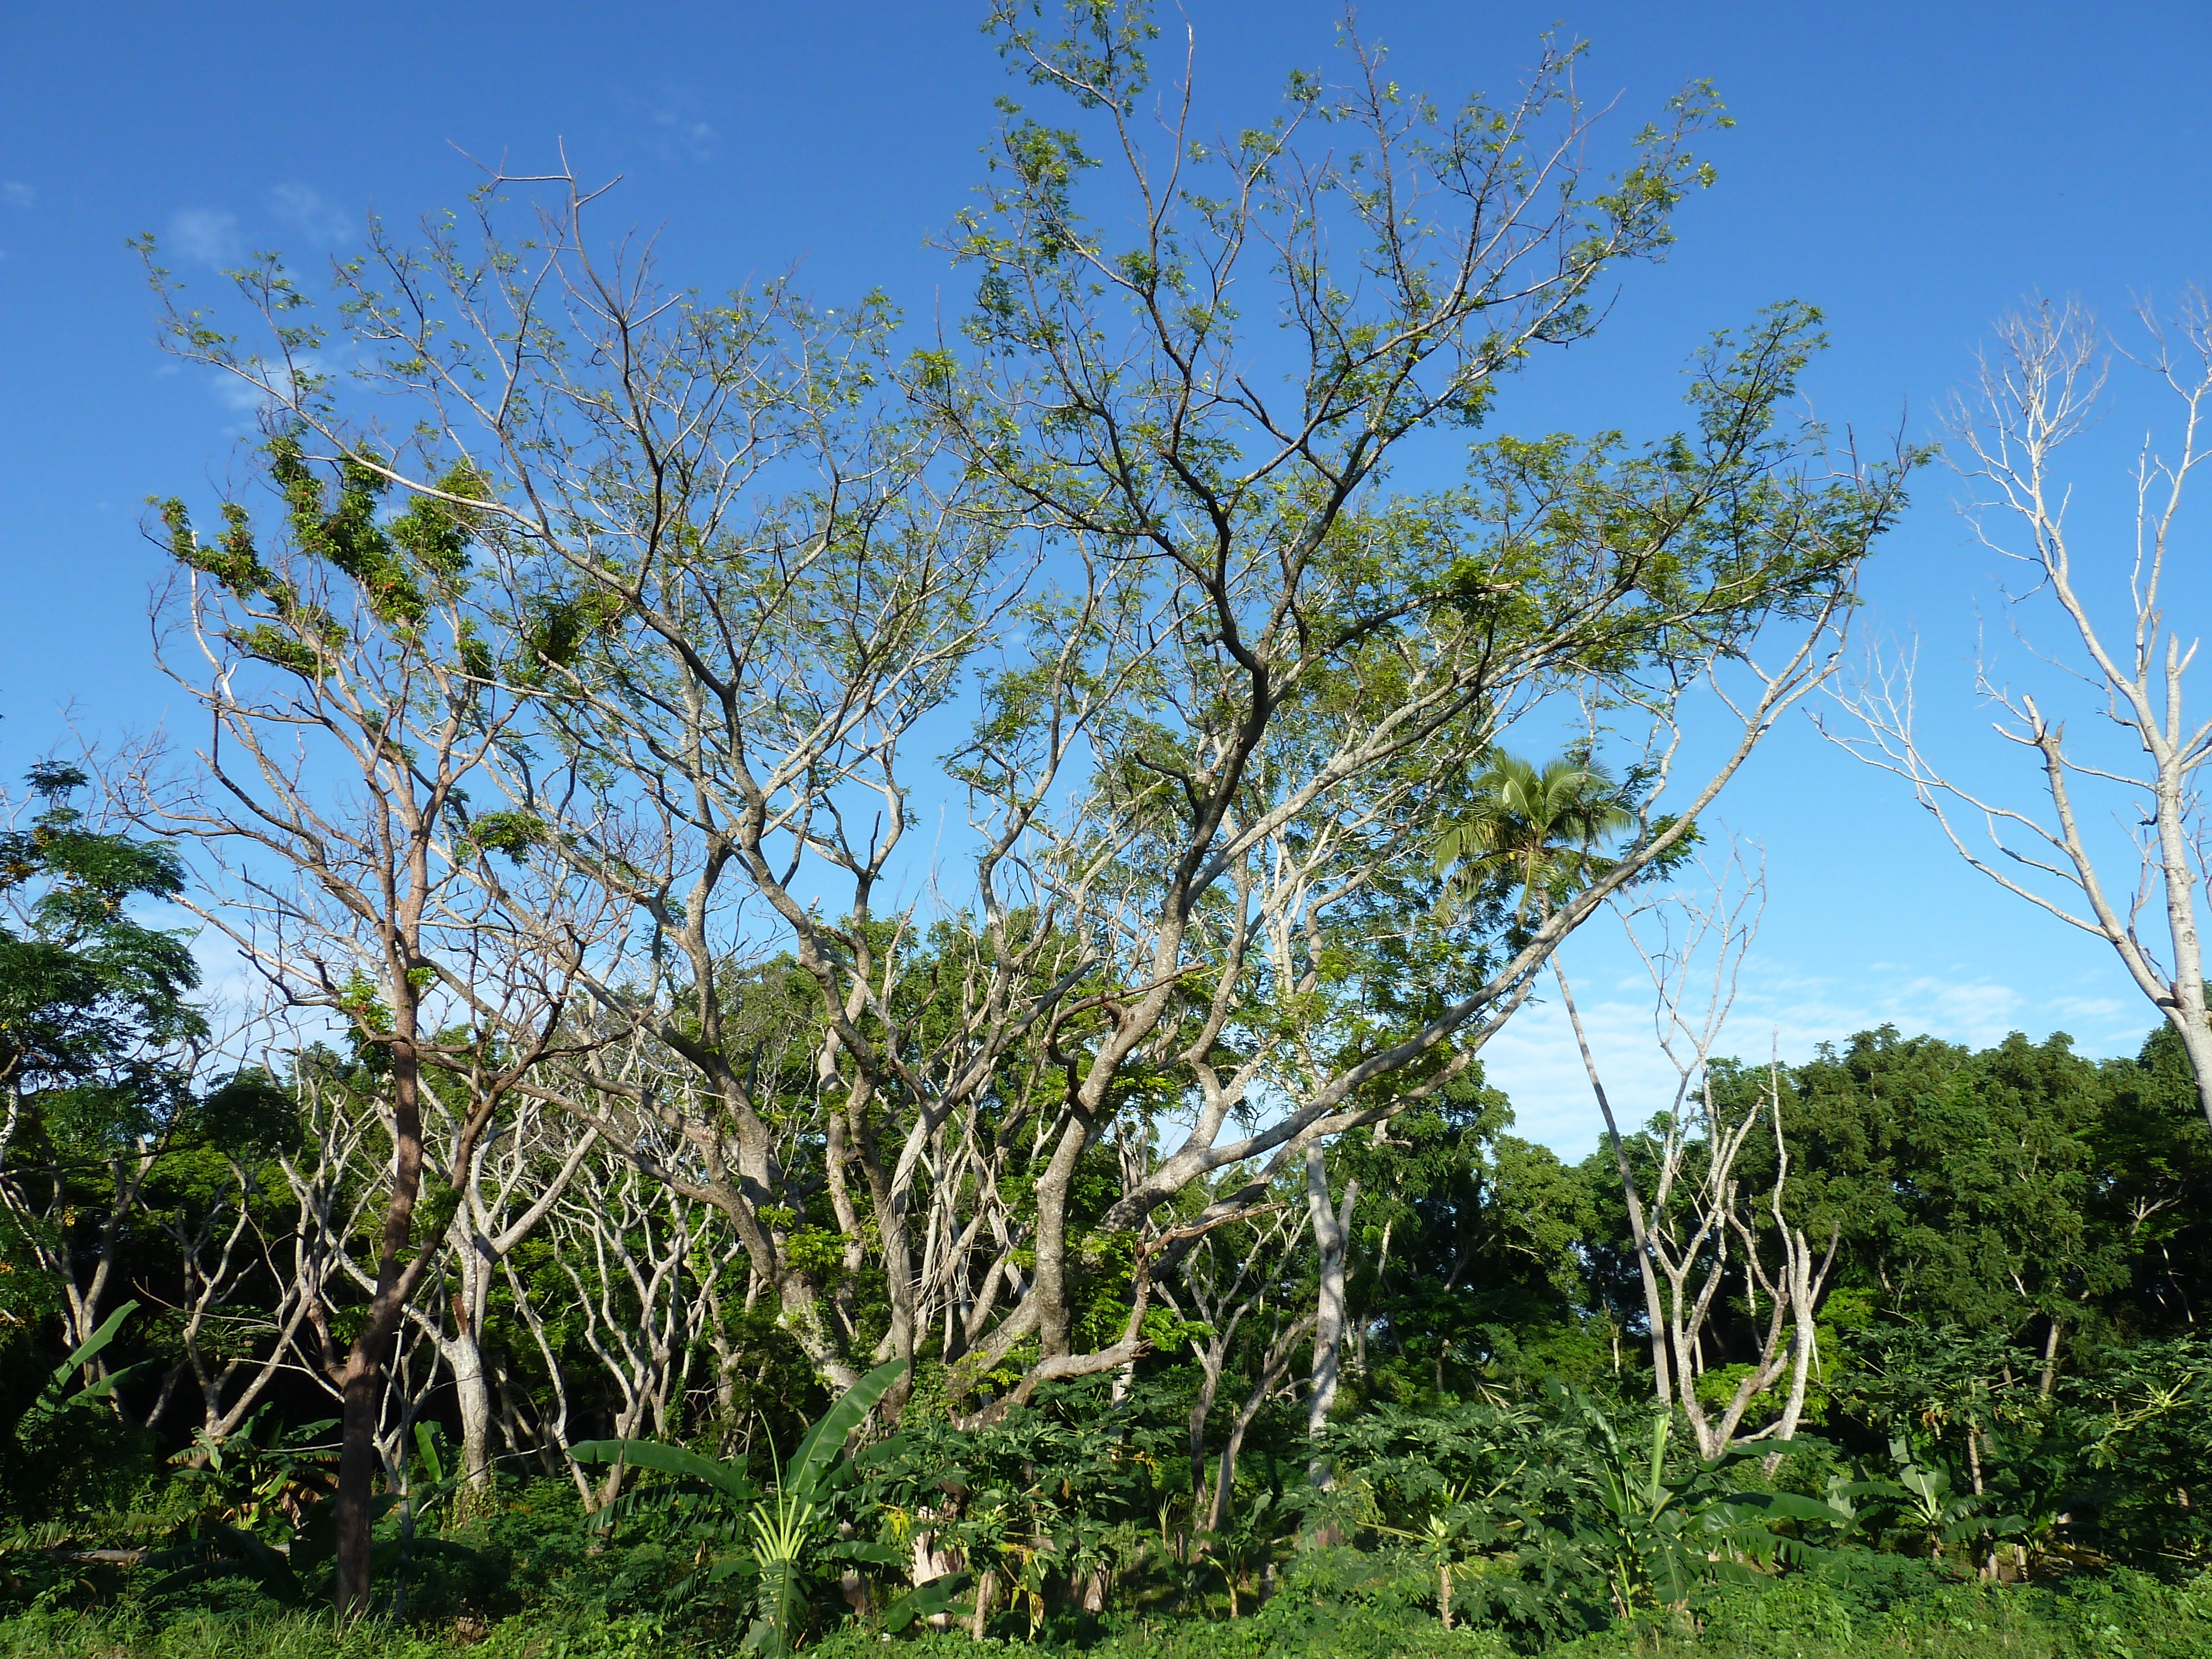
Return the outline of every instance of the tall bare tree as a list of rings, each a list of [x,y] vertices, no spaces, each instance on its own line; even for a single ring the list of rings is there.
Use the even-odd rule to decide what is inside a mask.
[[[1309,1390],[1307,1433],[1312,1449],[1308,1477],[1317,1486],[1330,1480],[1331,1462],[1322,1446],[1339,1389],[1341,1352],[1346,1325],[1346,1288],[1351,1224],[1359,1190],[1357,1178],[1346,1181],[1340,1201],[1333,1204],[1322,1146],[1313,1144],[1306,1148],[1304,1173],[1309,1220],[1315,1239],[1316,1277],[1316,1313]]]
[[[293,1206],[289,1233],[281,1225],[292,1180],[310,1134],[337,1127],[307,1098],[318,1086],[310,1074],[296,1075],[290,1087],[279,1080],[304,1046],[297,1032],[280,1024],[253,1063],[212,1090],[180,1125],[190,1145],[168,1161],[147,1215],[174,1248],[180,1272],[173,1301],[181,1359],[168,1376],[148,1424],[161,1417],[187,1376],[201,1398],[194,1456],[212,1454],[252,1416],[278,1376],[297,1364],[301,1339],[327,1310],[321,1304],[321,1278],[313,1264],[338,1245],[336,1237],[321,1237],[320,1206],[303,1200]],[[170,1300],[142,1280],[138,1289],[149,1300]]]
[[[161,511],[178,575],[158,608],[162,665],[204,716],[206,731],[189,757],[174,760],[159,739],[118,762],[116,782],[137,821],[198,850],[206,885],[179,898],[289,1006],[330,1020],[355,1049],[356,1083],[372,1095],[388,1145],[374,1183],[384,1197],[364,1313],[350,1339],[325,1356],[343,1407],[337,1515],[338,1606],[356,1612],[368,1596],[371,1503],[387,1351],[456,1212],[450,1205],[417,1235],[426,1167],[426,1075],[451,1078],[466,1100],[434,1182],[465,1193],[481,1145],[518,1085],[565,1042],[562,1028],[577,974],[600,939],[591,898],[573,905],[555,860],[550,882],[509,880],[488,872],[495,855],[524,870],[544,826],[515,812],[471,811],[470,792],[492,793],[483,757],[507,731],[517,705],[497,689],[468,603],[473,474],[448,468],[440,493],[384,516],[385,473],[351,452],[317,463],[302,443],[313,430],[272,416],[269,479],[284,509],[284,532],[265,541],[245,504],[225,502],[221,538],[204,543],[180,500]],[[289,395],[310,402],[319,395],[303,374]]]
[[[582,1341],[615,1385],[620,1402],[613,1410],[613,1435],[669,1437],[674,1424],[671,1402],[680,1410],[689,1373],[701,1347],[700,1328],[707,1307],[697,1281],[712,1279],[738,1248],[733,1241],[717,1237],[713,1209],[641,1176],[634,1164],[593,1161],[556,1216],[556,1261],[573,1289],[572,1316],[580,1320]],[[624,1468],[618,1462],[609,1469],[594,1502],[611,1502],[619,1491]]]
[[[2200,640],[2169,618],[2170,584],[2191,476],[2207,460],[2206,421],[2212,416],[2212,304],[2193,289],[2168,319],[2146,306],[2138,313],[2147,346],[2127,362],[2152,376],[2172,399],[2171,428],[2145,436],[2131,468],[2132,528],[2095,518],[2085,532],[2062,452],[2097,419],[2109,368],[2109,344],[2094,316],[2077,301],[2043,304],[2002,320],[1973,388],[1952,403],[1948,459],[1978,491],[1968,509],[1981,544],[2023,568],[2025,581],[2003,591],[2014,631],[2056,681],[2055,696],[2014,684],[1986,654],[1977,665],[1976,691],[2001,712],[1992,729],[2034,769],[2037,801],[1972,780],[1924,746],[1911,658],[1873,657],[1868,673],[1838,696],[1850,722],[1831,732],[1867,762],[1905,779],[1960,857],[2018,898],[2111,946],[2131,981],[2175,1030],[2196,1076],[2200,1106],[2212,1122],[2212,1019],[2208,1019],[2201,922],[2206,842],[2197,775],[2212,751],[2212,720],[2188,714],[2185,690]]]
[[[520,1099],[478,1139],[465,1167],[450,1151],[467,1132],[477,1109],[465,1074],[447,1078],[432,1073],[427,1132],[459,1189],[458,1209],[436,1275],[446,1293],[441,1306],[426,1309],[420,1300],[409,1305],[408,1314],[440,1352],[453,1382],[462,1432],[463,1508],[488,1502],[492,1488],[493,1363],[484,1344],[486,1323],[501,1262],[545,1222],[596,1146],[597,1137],[535,1096]]]
[[[1672,1093],[1636,1146],[1623,1135],[1566,975],[1555,960],[1555,978],[1601,1115],[1628,1215],[1652,1348],[1654,1404],[1687,1416],[1702,1455],[1711,1459],[1746,1441],[1792,1438],[1802,1419],[1814,1358],[1814,1319],[1837,1255],[1838,1234],[1820,1252],[1786,1203],[1790,1164],[1778,1066],[1769,1066],[1766,1086],[1744,1102],[1716,1095],[1715,1054],[1764,904],[1764,878],[1733,848],[1706,867],[1707,890],[1686,888],[1648,899],[1622,913],[1628,937],[1653,981],[1655,1038],[1674,1077]],[[1723,1322],[1740,1295],[1752,1334],[1751,1358],[1717,1409],[1698,1390]],[[1764,1130],[1773,1138],[1772,1177],[1763,1206],[1743,1192],[1739,1164],[1748,1143]],[[1742,1427],[1752,1406],[1787,1376],[1787,1393],[1779,1411],[1748,1433]]]
[[[1284,1202],[1267,1210],[1248,1210],[1230,1227],[1215,1229],[1181,1255],[1176,1277],[1182,1289],[1164,1282],[1159,1290],[1164,1303],[1180,1317],[1205,1328],[1193,1345],[1200,1379],[1186,1422],[1194,1522],[1218,1532],[1225,1528],[1231,1510],[1242,1430],[1233,1429],[1209,1492],[1206,1433],[1225,1373],[1246,1322],[1275,1311],[1275,1342],[1286,1364],[1294,1341],[1311,1328],[1311,1318],[1297,1322],[1291,1341],[1283,1341],[1282,1308],[1295,1294],[1285,1282],[1285,1267],[1297,1250],[1297,1210]],[[1282,1367],[1261,1362],[1261,1405],[1281,1380]]]
[[[1704,365],[1698,435],[1643,457],[1563,439],[1480,446],[1464,488],[1389,497],[1376,487],[1386,456],[1413,433],[1492,414],[1506,371],[1546,343],[1579,335],[1601,271],[1664,246],[1668,209],[1700,173],[1686,144],[1713,112],[1701,91],[1686,94],[1626,173],[1601,185],[1581,170],[1587,123],[1566,77],[1572,51],[1549,52],[1516,100],[1447,112],[1399,93],[1354,38],[1341,88],[1300,78],[1279,122],[1214,142],[1193,130],[1190,76],[1162,95],[1158,155],[1148,154],[1149,26],[1142,11],[1079,6],[1057,28],[1007,6],[998,19],[1018,71],[1079,112],[1073,131],[1010,113],[982,205],[964,217],[951,246],[979,274],[969,334],[988,350],[965,368],[949,349],[923,359],[918,389],[1024,516],[1050,532],[1064,571],[1113,570],[1132,622],[1094,650],[1038,656],[994,696],[993,736],[969,775],[986,823],[1019,833],[1002,868],[1097,915],[1098,995],[1052,1011],[1043,1041],[1068,1060],[1035,1193],[1036,1282],[977,1352],[990,1364],[1034,1337],[1036,1375],[1074,1375],[1125,1357],[1074,1346],[1070,1313],[1085,1267],[1067,1212],[1075,1175],[1135,1097],[1152,1102],[1158,1156],[1097,1224],[1133,1229],[1194,1180],[1249,1164],[1253,1179],[1219,1204],[1260,1203],[1318,1140],[1402,1110],[1454,1076],[1520,1000],[1560,938],[1679,839],[1782,709],[1817,680],[1856,562],[1897,503],[1893,473],[1823,475],[1817,452],[1774,422],[1809,343],[1808,317],[1788,312]],[[1442,801],[1515,720],[1570,688],[1601,683],[1608,707],[1649,720],[1635,829],[1613,869],[1530,928],[1436,927],[1405,855]],[[1788,620],[1771,665],[1742,677],[1741,743],[1662,815],[1686,692],[1721,663],[1749,668],[1767,623]],[[1045,814],[1078,689],[1109,679],[1127,690],[1081,730],[1088,786],[1063,813]],[[1078,205],[1085,175],[1111,164],[1130,220],[1095,222]],[[1001,736],[1021,713],[1038,759],[1021,766]]]

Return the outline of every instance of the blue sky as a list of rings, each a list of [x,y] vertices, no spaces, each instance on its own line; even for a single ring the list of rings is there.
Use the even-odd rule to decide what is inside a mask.
[[[342,8],[232,4],[21,8],[10,15],[0,73],[0,774],[11,775],[62,735],[64,704],[90,736],[155,724],[171,705],[148,664],[145,593],[159,564],[137,528],[145,495],[202,492],[232,471],[243,414],[212,380],[161,358],[128,234],[161,232],[180,272],[207,291],[217,264],[251,247],[342,254],[371,207],[398,221],[460,199],[475,178],[467,155],[541,164],[561,139],[583,173],[623,175],[615,216],[658,234],[670,278],[714,290],[793,266],[826,296],[881,284],[915,314],[960,305],[963,283],[923,242],[963,204],[1004,78],[968,3],[678,3],[640,11],[554,3]],[[1629,130],[1689,76],[1712,76],[1740,125],[1710,145],[1721,185],[1688,204],[1670,260],[1627,275],[1603,336],[1534,372],[1499,410],[1502,428],[1659,430],[1677,419],[1680,361],[1708,333],[1788,296],[1823,306],[1835,344],[1808,386],[1821,416],[1863,434],[1925,437],[1992,318],[2030,293],[2077,294],[2116,318],[2131,296],[2212,280],[2212,114],[2201,91],[2212,62],[2212,9],[2199,3],[1582,4],[1374,0],[1360,15],[1404,81],[1446,95],[1506,85],[1554,21],[1595,42],[1580,83]],[[1772,896],[1729,1046],[1763,1055],[1776,1030],[1786,1056],[1880,1018],[1969,1042],[2064,1028],[2096,1054],[2130,1051],[2149,1019],[2103,948],[2028,912],[1958,866],[1910,799],[1793,723],[1754,763],[1724,816],[1765,846]],[[1875,627],[1917,632],[1937,738],[1972,766],[1993,756],[1966,692],[1978,616],[1990,614],[1992,568],[1952,509],[1955,482],[1931,471],[1868,580]],[[1303,0],[1185,0],[1208,106],[1237,121],[1267,116],[1287,67],[1325,64],[1338,9]],[[1556,1017],[1539,1008],[1492,1047],[1491,1073],[1515,1095],[1525,1129],[1569,1150],[1589,1144],[1592,1113]],[[1596,937],[1573,945],[1609,1060],[1631,1096],[1656,1085],[1626,958]],[[2111,468],[2153,407],[2125,392],[2088,451],[2081,524],[2114,509]],[[2209,594],[2193,569],[2175,596],[2184,631]]]

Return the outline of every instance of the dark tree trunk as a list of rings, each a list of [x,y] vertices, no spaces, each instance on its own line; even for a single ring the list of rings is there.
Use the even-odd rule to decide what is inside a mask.
[[[414,1048],[416,1011],[410,1004],[395,1011],[398,1040],[393,1046],[393,1184],[380,1242],[376,1287],[363,1328],[350,1347],[341,1376],[343,1409],[340,1472],[335,1502],[335,1604],[341,1616],[355,1617],[367,1610],[372,1589],[372,1491],[376,1460],[374,1437],[382,1389],[384,1347],[396,1332],[423,1257],[404,1262],[420,1188],[422,1162],[419,1060]]]
[[[336,1605],[341,1614],[352,1615],[366,1610],[370,1594],[372,1486],[375,1456],[374,1437],[383,1379],[381,1364],[356,1346],[349,1356],[343,1387],[341,1462],[336,1498]]]

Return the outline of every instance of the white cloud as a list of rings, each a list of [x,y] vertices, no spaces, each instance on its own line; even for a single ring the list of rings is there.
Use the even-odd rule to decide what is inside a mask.
[[[212,382],[215,398],[225,408],[241,413],[252,413],[276,407],[277,402],[259,386],[228,370],[217,370]]]
[[[0,202],[9,206],[26,210],[34,207],[36,204],[36,190],[28,184],[15,181],[0,182]]]
[[[2108,997],[2060,997],[2052,1000],[2048,1006],[2059,1017],[2079,1021],[2088,1028],[2101,1030],[2118,1023],[2131,1030],[2146,1023],[2146,1017],[2140,1006]]]
[[[699,97],[688,88],[666,88],[659,99],[642,109],[650,130],[653,147],[665,163],[702,162],[711,158],[717,131],[698,113]]]
[[[656,115],[656,121],[673,144],[682,149],[691,159],[704,160],[714,133],[710,125],[702,120],[685,117],[674,111],[665,111]]]
[[[2039,1042],[2053,1030],[2066,1030],[2086,1055],[2133,1054],[2152,1017],[2133,1000],[2085,990],[2072,995],[2028,994],[1985,976],[1905,971],[1898,964],[1847,981],[1802,972],[1755,953],[1746,965],[1736,999],[1714,1053],[1757,1063],[1774,1051],[1786,1065],[1808,1060],[1822,1041],[1841,1044],[1856,1032],[1890,1024],[1908,1036],[1926,1034],[1976,1048],[1993,1046],[2017,1030]],[[1516,1113],[1516,1133],[1576,1158],[1596,1146],[1602,1122],[1572,1033],[1553,986],[1546,1000],[1531,1000],[1483,1050],[1486,1080],[1507,1094]],[[1578,975],[1577,1000],[1593,1053],[1620,1123],[1638,1126],[1671,1103],[1678,1079],[1655,1041],[1651,986],[1601,958]]]
[[[246,252],[235,215],[205,209],[181,210],[171,216],[167,234],[168,244],[180,257],[195,262],[218,266],[239,263]]]
[[[1595,1148],[1603,1124],[1568,1020],[1555,998],[1524,1006],[1481,1051],[1486,1081],[1506,1092],[1515,1109],[1515,1134],[1549,1146],[1571,1160]],[[1622,1000],[1590,1000],[1586,994],[1577,997],[1586,1033],[1616,1118],[1624,1125],[1639,1125],[1672,1103],[1677,1084],[1675,1073],[1653,1041],[1650,1010]]]
[[[324,356],[302,352],[290,367],[258,359],[251,366],[263,384],[258,385],[229,370],[216,370],[210,383],[215,397],[224,408],[241,415],[258,416],[284,407],[283,398],[271,394],[272,391],[290,395],[295,391],[293,376],[319,376],[331,372],[331,364]],[[253,428],[243,422],[235,430],[242,435]]]
[[[300,233],[317,246],[335,246],[350,240],[356,227],[354,216],[308,185],[295,183],[278,185],[269,193],[270,209],[277,219]]]

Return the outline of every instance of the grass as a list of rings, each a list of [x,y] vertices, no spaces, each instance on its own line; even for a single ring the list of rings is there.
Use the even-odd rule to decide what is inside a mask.
[[[2196,1659],[2212,1652],[2212,1574],[2183,1587],[2119,1571],[2059,1588],[2002,1589],[1954,1584],[1912,1591],[1882,1606],[1883,1594],[1802,1577],[1725,1591],[1702,1609],[1698,1621],[1654,1620],[1547,1649],[1545,1659]],[[526,1613],[488,1626],[471,1621],[406,1628],[368,1620],[343,1626],[328,1614],[234,1606],[157,1614],[128,1604],[83,1612],[34,1608],[0,1620],[0,1659],[671,1659],[712,1652],[651,1618]],[[1013,1659],[1510,1659],[1515,1650],[1494,1628],[1443,1632],[1429,1614],[1401,1605],[1305,1603],[1286,1595],[1249,1619],[1122,1624],[1082,1649],[994,1638],[983,1650]],[[808,1647],[823,1659],[902,1655],[907,1659],[973,1659],[979,1649],[964,1631],[927,1632],[896,1643],[849,1624]]]

